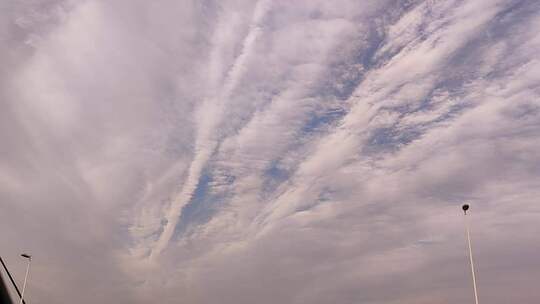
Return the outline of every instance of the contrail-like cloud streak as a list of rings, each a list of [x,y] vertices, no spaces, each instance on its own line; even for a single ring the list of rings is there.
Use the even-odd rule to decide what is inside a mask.
[[[227,74],[222,87],[216,97],[206,99],[197,113],[199,125],[198,123],[195,153],[195,157],[189,169],[187,179],[179,195],[175,197],[170,207],[165,216],[166,222],[164,229],[151,251],[150,260],[159,255],[166,248],[174,233],[174,230],[180,219],[183,207],[189,203],[199,182],[202,172],[209,158],[217,146],[218,141],[214,136],[214,130],[221,123],[224,107],[241,79],[244,70],[258,37],[262,32],[260,27],[265,15],[269,9],[270,1],[264,0],[258,2],[255,7],[252,20],[249,31],[242,44],[242,49]],[[218,60],[211,60],[215,64],[219,64]],[[211,67],[212,70],[220,70],[215,67]]]

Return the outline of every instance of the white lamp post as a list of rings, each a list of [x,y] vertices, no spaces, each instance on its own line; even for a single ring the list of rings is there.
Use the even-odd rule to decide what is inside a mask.
[[[473,285],[475,300],[475,304],[478,304],[478,298],[476,282],[475,271],[473,260],[472,250],[471,245],[470,230],[470,226],[469,221],[467,217],[467,210],[469,210],[469,205],[465,203],[462,207],[463,212],[464,212],[466,228],[467,239],[468,243],[469,255],[471,271],[472,275]]]
[[[26,285],[30,267],[31,261],[31,255],[29,255],[24,253],[20,255],[22,256],[22,257],[27,259],[28,261],[26,272],[23,285],[22,292],[19,304],[22,304],[23,302],[25,290]]]

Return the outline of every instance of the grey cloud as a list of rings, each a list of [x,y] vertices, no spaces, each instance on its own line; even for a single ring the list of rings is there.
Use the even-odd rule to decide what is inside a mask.
[[[0,252],[20,279],[24,266],[16,254],[26,249],[35,256],[28,296],[29,303],[98,302],[145,303],[159,299],[166,303],[451,303],[472,301],[460,205],[464,200],[472,203],[473,237],[482,301],[493,303],[538,301],[534,291],[540,272],[535,266],[538,223],[540,106],[539,39],[540,8],[535,1],[276,1],[57,1],[3,2],[0,14],[0,146]]]

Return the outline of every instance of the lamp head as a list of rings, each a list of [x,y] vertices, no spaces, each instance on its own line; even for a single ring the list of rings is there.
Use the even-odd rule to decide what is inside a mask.
[[[464,204],[462,207],[462,209],[466,215],[467,211],[468,209],[469,211],[470,206],[468,204]]]

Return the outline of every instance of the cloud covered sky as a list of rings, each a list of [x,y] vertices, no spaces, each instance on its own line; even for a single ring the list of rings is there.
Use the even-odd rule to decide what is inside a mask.
[[[176,1],[114,0],[0,0],[0,252],[20,282],[26,265],[17,255],[24,250],[34,255],[27,297],[29,303],[143,303],[226,304],[473,303],[462,213],[458,207],[465,201],[471,204],[472,233],[481,303],[539,303],[540,149],[540,2],[533,0],[342,0]]]

